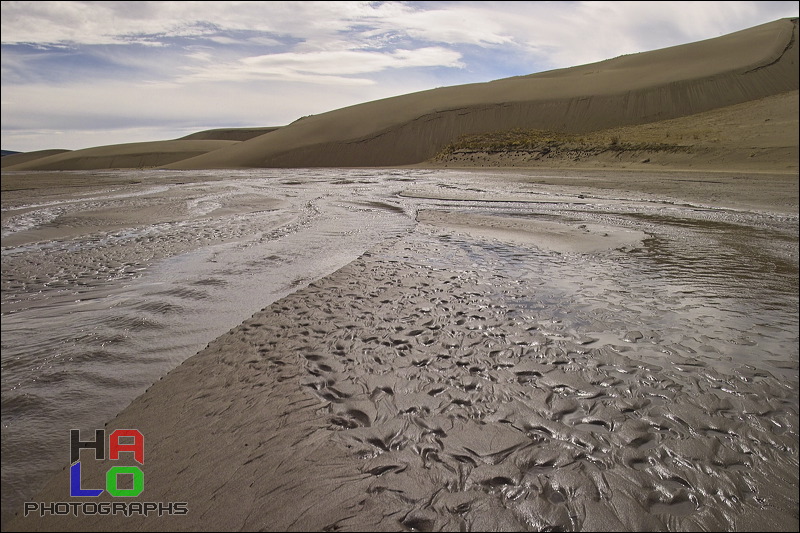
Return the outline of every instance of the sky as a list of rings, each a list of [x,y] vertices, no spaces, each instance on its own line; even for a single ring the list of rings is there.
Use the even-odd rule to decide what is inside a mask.
[[[286,125],[298,118],[368,101],[434,88],[529,74],[717,37],[781,18],[798,16],[798,1],[761,2],[494,2],[234,2],[138,2],[2,1],[2,148],[6,150],[75,149],[111,144],[169,139],[212,128]]]

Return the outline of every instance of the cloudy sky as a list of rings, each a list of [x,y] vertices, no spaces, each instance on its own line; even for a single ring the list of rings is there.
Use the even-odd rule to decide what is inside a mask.
[[[478,82],[571,66],[711,38],[781,18],[798,16],[798,2],[234,2],[30,2],[2,1],[2,149],[24,151],[53,148],[75,149],[106,144],[167,139],[210,128],[283,125],[303,116],[363,102],[441,86]]]

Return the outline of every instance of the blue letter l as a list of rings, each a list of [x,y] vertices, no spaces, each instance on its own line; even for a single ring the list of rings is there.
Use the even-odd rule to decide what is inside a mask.
[[[70,467],[70,497],[95,497],[103,493],[103,489],[81,489],[81,463],[78,461]]]

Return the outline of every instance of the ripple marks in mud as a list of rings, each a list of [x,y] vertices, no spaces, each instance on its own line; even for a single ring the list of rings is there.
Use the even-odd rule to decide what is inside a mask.
[[[264,309],[170,373],[109,424],[109,428],[137,425],[159,452],[152,457],[147,487],[174,501],[191,501],[194,528],[301,530],[699,530],[790,529],[797,528],[797,389],[753,366],[726,373],[714,368],[713,360],[663,340],[636,323],[615,331],[618,343],[602,343],[579,328],[590,312],[546,294],[540,279],[517,277],[501,268],[486,268],[457,244],[411,236],[364,257]],[[81,528],[108,530],[104,517],[81,522]],[[164,529],[193,526],[158,521]],[[641,331],[633,343],[622,338],[631,331]],[[200,443],[186,457],[186,441]],[[116,528],[128,530],[130,522],[114,522]],[[87,472],[87,484],[103,479]],[[437,266],[444,255],[449,268]],[[62,491],[66,479],[53,485]]]
[[[495,272],[467,267],[456,271],[434,268],[426,260],[431,250],[408,248],[389,255],[368,255],[268,310],[249,334],[266,340],[260,354],[274,364],[300,366],[306,387],[326,412],[328,429],[369,482],[361,507],[381,512],[360,512],[331,526],[343,529],[504,529],[619,530],[734,529],[754,516],[768,516],[772,523],[796,524],[797,421],[796,392],[763,372],[757,381],[715,371],[704,360],[675,355],[674,359],[650,360],[644,342],[659,343],[658,337],[630,330],[618,345],[604,345],[554,324],[544,305],[516,308],[514,302],[535,299],[537,290]],[[662,355],[670,349],[654,346]]]

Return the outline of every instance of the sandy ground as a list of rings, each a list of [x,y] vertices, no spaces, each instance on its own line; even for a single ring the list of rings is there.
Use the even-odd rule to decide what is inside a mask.
[[[788,380],[752,365],[710,360],[709,339],[685,337],[686,330],[714,317],[696,316],[665,300],[670,312],[632,296],[627,309],[599,294],[596,309],[559,319],[554,312],[564,303],[544,296],[549,285],[571,280],[580,283],[580,254],[635,248],[644,237],[637,228],[508,218],[430,206],[417,212],[417,231],[385,242],[345,267],[267,307],[170,372],[105,427],[138,429],[147,437],[146,494],[140,501],[189,503],[187,516],[141,517],[104,516],[16,518],[8,530],[604,530],[798,530],[797,496],[798,434],[796,354],[787,357]],[[576,203],[591,197],[601,208],[632,197],[660,198],[665,208],[684,204],[797,216],[798,176],[723,174],[550,173],[507,171],[487,176],[484,190],[473,172],[450,173],[445,187],[407,187],[402,195],[430,202],[549,202],[547,191],[573,191]],[[67,502],[68,472],[65,468],[35,500]],[[83,487],[100,487],[110,462],[86,461]],[[541,257],[563,265],[564,281],[529,274]],[[659,330],[625,330],[625,313],[651,314]],[[586,335],[582,322],[615,324],[616,341]],[[25,189],[4,176],[4,189]]]

